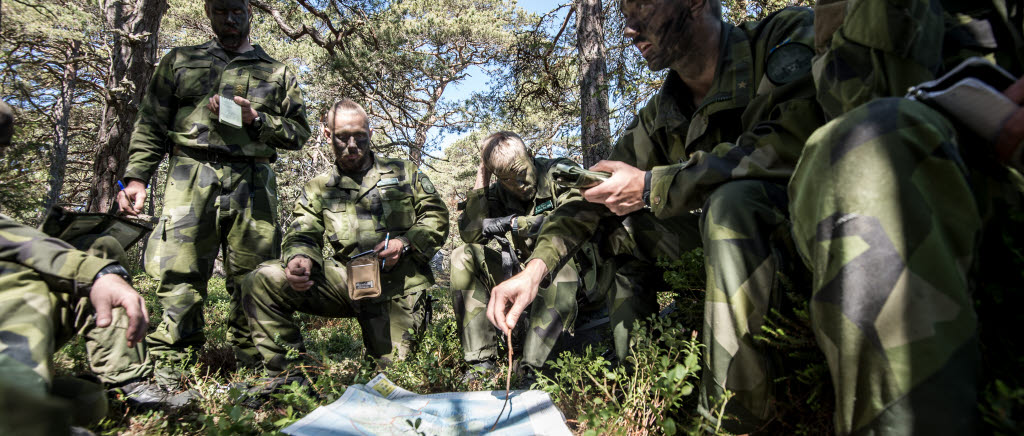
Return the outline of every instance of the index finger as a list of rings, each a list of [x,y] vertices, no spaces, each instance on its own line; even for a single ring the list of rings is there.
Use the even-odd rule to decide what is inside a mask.
[[[488,303],[486,312],[487,318],[494,326],[503,332],[507,332],[506,326],[504,321],[505,317],[503,311],[504,304],[501,304],[502,308],[497,307],[500,306],[496,300],[499,298],[496,293],[492,292]],[[496,320],[502,320],[500,323]]]
[[[146,320],[146,316],[140,306],[138,298],[130,298],[122,303],[125,312],[129,319],[129,323],[126,332],[126,338],[130,347],[142,339],[148,324]]]

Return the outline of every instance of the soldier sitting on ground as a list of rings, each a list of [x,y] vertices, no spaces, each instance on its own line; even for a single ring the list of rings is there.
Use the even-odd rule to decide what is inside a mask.
[[[124,250],[114,237],[90,238],[88,252],[78,250],[66,243],[0,214],[0,434],[66,434],[72,424],[85,425],[105,416],[107,410],[105,393],[100,385],[72,377],[54,378],[51,358],[55,351],[77,334],[84,336],[90,366],[101,381],[110,385],[123,385],[148,375],[149,367],[144,364],[147,355],[143,341],[148,325],[148,316],[143,299],[132,287],[124,263]],[[13,132],[13,115],[10,107],[0,101],[0,157],[10,143]],[[152,386],[135,383],[124,389],[133,396]],[[146,391],[151,400],[167,399],[160,394]]]
[[[480,166],[473,191],[468,194],[459,222],[460,236],[467,243],[456,248],[451,255],[451,288],[453,303],[465,360],[471,367],[465,379],[469,381],[493,368],[497,347],[497,330],[487,320],[485,311],[491,288],[519,270],[519,262],[530,256],[537,235],[547,215],[556,207],[580,195],[578,189],[557,185],[551,177],[557,164],[577,165],[568,159],[549,159],[533,157],[520,137],[512,132],[497,132],[483,140]],[[571,328],[578,311],[577,300],[585,274],[591,277],[587,300],[593,302],[600,299],[595,281],[596,260],[592,244],[587,244],[578,255],[558,271],[551,283],[538,292],[538,300],[532,304],[524,342],[520,369],[526,380],[531,380],[534,371],[542,369],[566,328]],[[484,245],[491,238],[501,238],[503,245],[505,233],[510,233],[514,251],[510,246],[499,252]],[[497,179],[498,183],[490,184],[492,173]]]
[[[367,355],[384,365],[407,354],[415,338],[410,331],[419,332],[424,328],[425,290],[434,283],[429,261],[448,235],[448,211],[430,180],[410,161],[376,156],[370,149],[372,131],[365,111],[358,103],[345,99],[333,105],[323,118],[323,135],[334,147],[336,166],[307,183],[294,210],[294,219],[284,238],[282,259],[264,262],[244,279],[243,306],[266,370],[273,373],[288,370],[295,360],[287,355],[289,350],[304,351],[301,333],[291,317],[295,311],[330,317],[355,317],[361,326]],[[323,259],[322,251],[325,235],[335,251],[333,258]]]

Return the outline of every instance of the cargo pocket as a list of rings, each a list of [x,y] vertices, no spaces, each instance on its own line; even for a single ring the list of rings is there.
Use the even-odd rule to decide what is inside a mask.
[[[352,238],[351,230],[349,224],[349,218],[346,212],[347,208],[347,204],[344,199],[337,197],[330,197],[326,196],[322,199],[324,206],[323,213],[325,230],[325,234],[330,242],[339,242],[343,245],[347,244]]]

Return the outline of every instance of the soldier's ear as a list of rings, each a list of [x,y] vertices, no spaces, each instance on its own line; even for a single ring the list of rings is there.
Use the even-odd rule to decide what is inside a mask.
[[[322,123],[322,127],[321,132],[325,141],[329,143],[331,142],[331,133],[329,127],[326,123]]]
[[[367,138],[371,140],[374,132],[374,130],[373,128],[369,128],[368,130],[368,134]]]

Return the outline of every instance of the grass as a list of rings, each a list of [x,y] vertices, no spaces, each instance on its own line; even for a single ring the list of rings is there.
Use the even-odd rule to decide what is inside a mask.
[[[564,353],[554,358],[536,387],[548,392],[566,417],[570,427],[576,435],[725,434],[714,425],[720,411],[704,417],[696,412],[700,379],[699,361],[703,346],[694,327],[703,325],[703,264],[698,250],[678,260],[661,264],[667,269],[666,280],[676,291],[659,295],[662,306],[674,303],[677,310],[665,317],[648,320],[631,342],[632,355],[624,366],[608,361],[610,343],[601,343],[575,354]],[[186,384],[199,393],[199,400],[186,409],[173,412],[132,410],[114,398],[107,418],[90,429],[98,434],[195,435],[274,434],[317,408],[339,399],[348,385],[368,382],[376,373],[375,365],[363,359],[360,327],[354,319],[333,319],[299,314],[310,364],[304,368],[317,381],[309,387],[292,386],[252,409],[242,404],[244,398],[239,391],[223,388],[233,382],[252,382],[263,376],[250,370],[236,370],[225,327],[229,298],[222,278],[213,278],[205,308],[207,345],[197,352],[200,364],[186,369]],[[774,350],[779,376],[776,380],[777,417],[763,429],[763,434],[831,434],[833,394],[826,365],[809,328],[806,298],[793,291],[785,293],[787,311],[771,313],[757,340]],[[396,384],[419,394],[475,390],[504,390],[507,362],[502,359],[492,375],[467,385],[460,379],[465,369],[448,289],[436,286],[429,291],[434,298],[434,318],[418,345],[405,360],[396,362],[383,371]],[[1024,420],[1024,389],[1015,377],[1002,381],[989,377],[984,385],[980,407],[988,434],[1019,434]],[[67,344],[55,356],[55,366],[60,374],[88,372],[84,343],[80,339]],[[143,274],[136,277],[137,288],[146,298],[154,328],[161,310],[155,298],[155,283]],[[715,404],[713,410],[722,411],[722,404]]]

